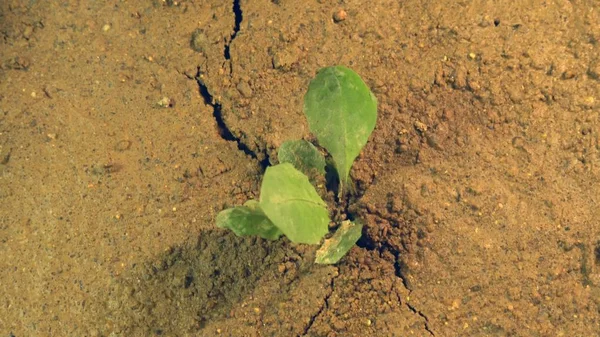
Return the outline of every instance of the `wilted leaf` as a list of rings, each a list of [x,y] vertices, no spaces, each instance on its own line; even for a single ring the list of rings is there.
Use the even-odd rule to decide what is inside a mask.
[[[304,112],[307,118],[311,132],[318,138],[320,145],[326,148],[333,158],[342,186],[347,186],[348,175],[353,162],[367,142],[370,135],[374,129],[377,117],[377,100],[368,87],[362,80],[359,75],[350,69],[340,66],[322,68],[310,83],[308,90],[304,98]]]
[[[317,193],[305,175],[288,163],[284,163],[267,168],[261,187],[260,207],[273,224],[283,232],[291,241],[296,243],[317,244],[328,231],[329,215],[326,204]]]
[[[240,236],[257,235],[270,240],[276,240],[283,233],[276,227],[273,224],[262,211],[259,206],[257,201],[253,200],[249,200],[242,206],[237,207],[224,210],[219,213],[216,218],[216,223],[218,227],[231,229],[236,235]]]
[[[290,163],[297,169],[309,176],[315,172],[324,175],[325,173],[325,165],[326,165],[324,156],[320,153],[316,147],[309,142],[304,140],[293,140],[291,141],[285,141],[280,147],[278,153],[278,158],[280,163]]]
[[[358,223],[358,222],[344,221],[333,236],[325,241],[321,247],[317,252],[315,262],[321,264],[335,264],[351,249],[362,235],[362,224]]]

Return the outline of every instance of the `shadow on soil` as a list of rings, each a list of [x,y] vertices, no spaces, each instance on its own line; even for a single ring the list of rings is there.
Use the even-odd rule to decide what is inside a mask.
[[[270,243],[256,238],[240,238],[230,233],[211,230],[203,233],[195,247],[173,247],[156,261],[137,265],[128,274],[116,279],[108,306],[111,323],[117,325],[113,332],[125,335],[140,333],[144,335],[158,335],[167,334],[177,331],[200,331],[208,321],[226,315],[230,308],[242,299],[244,295],[251,293],[257,280],[264,275],[277,272],[277,265],[284,257],[283,241]]]
[[[217,329],[213,323],[226,320],[242,321],[256,327],[262,316],[277,316],[277,307],[286,302],[294,302],[294,293],[307,288],[306,282],[314,284],[330,284],[334,267],[313,267],[314,252],[295,250],[303,248],[294,246],[286,240],[271,242],[257,238],[237,237],[232,233],[215,230],[204,231],[194,247],[174,247],[154,261],[134,266],[130,272],[115,279],[107,302],[108,318],[102,335],[121,336],[143,335],[147,336],[176,335],[191,333],[212,335]],[[309,302],[299,314],[306,322],[293,327],[296,333],[305,329],[312,316],[321,309],[322,294],[316,294]],[[271,322],[274,330],[280,329],[280,322]],[[236,335],[244,335],[243,329],[236,328]],[[226,329],[237,324],[224,324]],[[270,313],[270,308],[276,311]]]

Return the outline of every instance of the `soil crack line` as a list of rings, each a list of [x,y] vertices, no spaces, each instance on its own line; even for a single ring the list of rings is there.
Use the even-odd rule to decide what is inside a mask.
[[[395,271],[396,276],[402,280],[403,285],[409,292],[408,296],[412,295],[411,285],[410,287],[409,282],[403,272],[402,267],[402,263],[400,259],[400,253],[396,251],[392,251],[395,257],[396,261],[394,265]],[[409,310],[415,314],[421,317],[424,321],[424,328],[431,336],[435,336],[434,332],[430,329],[429,324],[429,320],[427,316],[421,311],[409,303],[407,301],[406,305]]]
[[[201,67],[197,67],[197,72],[194,79],[196,80],[199,86],[199,91],[204,100],[205,104],[210,105],[213,109],[213,116],[216,122],[219,134],[222,139],[236,142],[238,149],[242,151],[247,155],[254,159],[259,161],[259,164],[263,171],[266,169],[270,162],[268,153],[266,149],[262,151],[260,156],[242,141],[241,137],[235,135],[224,121],[222,111],[222,105],[214,99],[202,77]],[[231,61],[230,48],[231,44],[240,30],[240,26],[243,18],[240,2],[242,0],[233,0],[232,9],[235,17],[234,30],[224,47],[224,54],[225,64],[229,60],[230,75],[231,77],[233,71]]]
[[[324,299],[323,304],[318,311],[313,315],[311,317],[302,334],[302,336],[306,336],[316,320],[328,307],[329,305],[329,299],[333,293],[334,291],[334,287],[335,279],[339,277],[339,271],[338,269],[337,275],[333,277],[332,278],[330,284],[330,291],[326,294]]]
[[[240,150],[254,159],[258,159],[258,155],[247,146],[247,145],[242,142],[240,138],[235,136],[223,120],[221,104],[215,101],[213,97],[210,93],[207,86],[202,79],[200,68],[198,68],[195,78],[199,86],[200,93],[204,100],[205,104],[210,105],[213,109],[213,116],[216,122],[219,134],[222,139],[229,141],[235,141],[239,150]],[[261,166],[265,166],[264,165],[261,161]],[[268,161],[268,156],[266,160]]]
[[[236,37],[240,30],[241,23],[243,19],[243,14],[241,9],[240,0],[233,0],[232,10],[234,14],[235,19],[234,24],[234,30],[230,37],[228,42],[224,45],[224,57],[226,61],[231,60],[230,48],[231,44]],[[232,73],[231,64],[230,65],[230,73]]]
[[[387,249],[391,253],[393,254],[395,262],[394,263],[395,276],[401,280],[404,287],[409,293],[409,298],[413,290],[409,280],[405,274],[407,266],[401,259],[401,248],[395,247],[388,242],[380,242],[381,246],[380,247],[376,247],[375,243],[371,244],[367,241],[363,241],[361,244],[360,242],[356,244],[361,248],[369,251],[376,250],[381,254]],[[435,336],[435,333],[430,329],[428,317],[420,310],[408,303],[404,303],[411,312],[420,316],[424,321],[424,328],[430,336]],[[391,222],[393,219],[375,211],[374,215]]]
[[[418,310],[413,306],[408,303],[406,303],[407,306],[409,310],[410,310],[415,314],[419,315],[420,317],[424,319],[424,327],[427,332],[432,336],[435,336],[434,332],[430,329],[429,325],[429,321],[428,318],[422,311]],[[410,294],[412,292],[409,292],[409,296]]]

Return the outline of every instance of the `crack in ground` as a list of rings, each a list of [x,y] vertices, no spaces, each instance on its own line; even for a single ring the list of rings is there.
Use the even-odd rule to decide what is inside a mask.
[[[198,67],[197,72],[194,79],[196,80],[199,86],[199,91],[204,100],[205,104],[210,105],[213,109],[213,116],[216,122],[219,134],[221,138],[227,141],[235,141],[239,150],[254,159],[259,161],[259,165],[263,171],[270,165],[269,155],[266,149],[262,151],[261,156],[265,159],[260,159],[256,151],[251,150],[249,146],[242,141],[241,137],[235,135],[224,121],[222,111],[222,104],[214,100],[214,99],[202,77],[200,67]],[[233,0],[232,9],[235,17],[234,26],[234,30],[224,47],[224,58],[226,62],[231,60],[230,48],[231,44],[240,30],[241,23],[243,19],[240,0]],[[233,72],[231,62],[229,63],[230,75],[231,76]]]
[[[309,321],[303,331],[302,336],[306,336],[316,320],[329,306],[328,302],[334,291],[334,287],[335,279],[339,277],[340,276],[339,272],[339,268],[337,274],[337,275],[333,277],[332,278],[330,284],[330,289],[329,293],[325,296],[323,303],[323,304],[319,310],[313,315],[311,317]]]
[[[241,9],[240,0],[233,0],[233,12],[235,17],[234,26],[234,30],[230,37],[230,38],[227,44],[225,44],[224,51],[224,56],[225,60],[231,60],[230,50],[230,46],[240,30],[241,23],[243,19],[242,11]]]
[[[233,41],[237,36],[240,30],[242,19],[243,21],[243,14],[241,8],[240,0],[233,0],[232,9],[234,16],[234,28],[233,32],[224,47],[224,60],[223,67],[229,61],[229,72],[230,78],[233,74],[233,65],[232,67],[230,48]]]
[[[418,315],[423,318],[425,322],[424,325],[425,330],[432,336],[435,336],[434,332],[430,329],[429,325],[429,321],[428,318],[422,311],[418,310],[413,306],[408,303],[406,303],[407,306],[413,313]],[[412,292],[409,291],[409,297]]]
[[[227,141],[233,141],[237,143],[237,148],[254,159],[259,160],[258,156],[256,152],[251,150],[241,139],[241,138],[234,135],[224,121],[222,114],[222,105],[215,101],[207,86],[202,79],[200,68],[198,67],[195,79],[199,86],[199,91],[204,100],[205,104],[210,105],[213,109],[213,116],[216,122],[219,134],[221,138]],[[265,151],[265,159],[258,162],[263,170],[269,165],[269,158]]]
[[[405,276],[406,264],[402,262],[400,248],[395,247],[386,242],[378,242],[364,235],[357,243],[357,246],[368,251],[378,251],[381,255],[386,249],[393,254],[395,262],[394,263],[395,276],[401,280],[404,287],[409,293],[409,298],[412,293],[412,287],[406,275]],[[420,316],[424,321],[424,328],[430,336],[435,336],[435,334],[429,325],[429,319],[424,313],[408,303],[404,303],[411,312]],[[388,221],[394,221],[394,220],[384,216],[384,215],[377,212],[372,214]],[[376,243],[377,243],[382,244],[378,248]]]
[[[396,262],[394,263],[395,273],[396,277],[400,278],[404,286],[408,291],[409,298],[412,293],[411,287],[403,271],[403,265],[404,265],[401,261],[399,252],[391,249],[392,248],[388,246],[388,247],[395,257]],[[427,316],[421,311],[417,309],[409,303],[407,301],[405,304],[409,310],[418,315],[424,320],[424,328],[431,336],[435,336],[434,332],[430,329],[429,324],[429,320]]]

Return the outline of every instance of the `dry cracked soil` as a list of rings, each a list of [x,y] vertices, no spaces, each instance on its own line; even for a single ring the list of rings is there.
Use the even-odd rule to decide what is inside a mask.
[[[600,4],[596,1],[483,1],[233,0],[0,1],[0,337],[66,336],[600,336]],[[214,227],[214,216],[223,209],[257,197],[264,168],[277,162],[276,149],[287,139],[312,140],[301,107],[307,84],[319,68],[337,64],[348,66],[360,74],[379,100],[379,116],[374,133],[350,172],[357,191],[346,208],[365,222],[363,237],[341,262],[332,266],[314,265],[314,247],[240,236]]]

